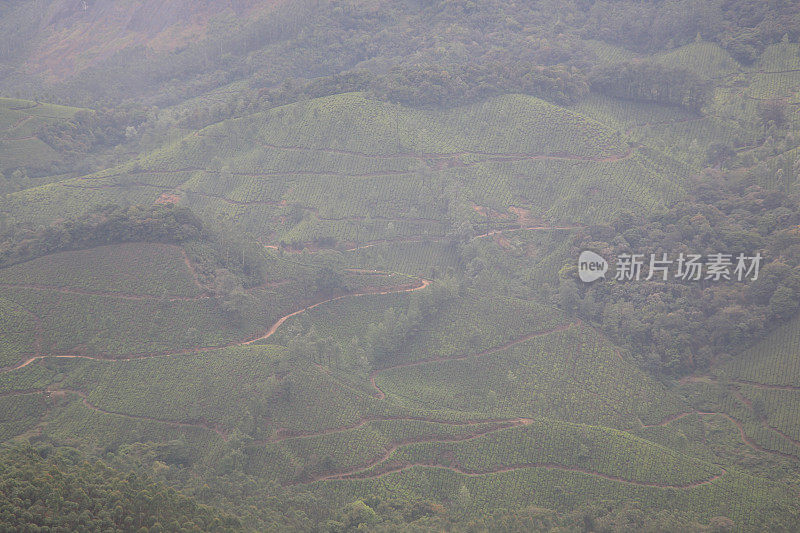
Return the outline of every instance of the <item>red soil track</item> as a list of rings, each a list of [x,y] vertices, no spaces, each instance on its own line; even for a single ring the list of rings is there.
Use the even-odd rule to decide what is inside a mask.
[[[399,448],[413,444],[428,442],[460,442],[477,439],[491,433],[532,423],[531,419],[513,419],[505,421],[496,421],[502,425],[472,433],[444,438],[420,437],[396,441],[389,445],[382,454],[363,465],[354,467],[343,471],[318,475],[311,478],[295,482],[290,484],[307,484],[322,481],[352,479],[374,479],[417,467],[446,469],[467,476],[481,476],[532,468],[542,468],[576,472],[594,476],[612,481],[644,486],[663,488],[688,489],[712,483],[727,473],[723,470],[710,478],[680,485],[656,482],[632,480],[584,468],[553,463],[540,463],[534,462],[508,466],[500,466],[485,470],[472,470],[464,468],[457,464],[449,466],[435,463],[408,463],[390,466],[377,472],[368,472],[368,470],[389,460],[392,454]]]
[[[228,436],[222,429],[215,425],[210,424],[204,421],[190,422],[184,422],[157,418],[148,416],[134,415],[111,411],[98,407],[90,402],[86,393],[77,390],[69,389],[59,389],[57,390],[49,390],[44,391],[51,395],[71,393],[80,396],[84,405],[90,409],[104,414],[118,416],[134,420],[138,420],[154,422],[176,427],[194,427],[204,429],[215,433],[227,442]]]
[[[795,446],[800,447],[800,441],[786,434],[777,428],[770,425],[767,417],[763,415],[754,409],[751,400],[747,398],[738,390],[734,388],[731,388],[732,393],[736,398],[756,415],[763,427],[777,434],[782,438]]]
[[[542,463],[532,462],[514,465],[497,467],[485,470],[471,470],[458,466],[449,466],[425,463],[413,463],[404,465],[376,474],[364,475],[352,474],[344,476],[333,477],[325,479],[373,479],[400,472],[417,467],[435,468],[448,470],[471,477],[483,476],[526,469],[539,468],[575,472],[597,477],[611,481],[641,486],[677,489],[689,489],[712,483],[726,474],[726,470],[721,468],[722,472],[706,479],[679,485],[657,482],[642,481],[623,478],[584,468],[553,463]]]
[[[742,423],[726,413],[722,412],[704,412],[698,411],[698,415],[703,416],[720,416],[725,418],[735,425],[739,431],[741,439],[745,444],[754,450],[757,451],[769,454],[779,455],[788,458],[797,459],[797,456],[778,451],[765,448],[748,438],[746,434]]]
[[[368,295],[381,295],[404,292],[412,292],[426,288],[431,283],[427,280],[420,278],[418,283],[388,288],[367,289],[362,291],[339,295],[310,305],[282,317],[272,325],[263,333],[258,334],[254,337],[241,341],[235,341],[227,344],[216,346],[204,346],[171,352],[141,353],[131,354],[115,357],[96,355],[72,354],[42,354],[40,350],[33,356],[13,367],[0,369],[0,374],[21,369],[39,360],[49,358],[82,359],[109,361],[126,361],[156,357],[166,357],[182,355],[190,355],[237,346],[245,346],[269,338],[289,318],[324,304],[345,298]]]
[[[373,241],[368,241],[358,245],[351,243],[341,251],[350,252],[387,244],[402,243],[435,242],[445,239],[446,235],[409,235],[388,239],[381,239]],[[504,233],[508,233],[520,231],[541,231],[564,230],[572,230],[583,229],[585,226],[575,225],[554,226],[540,225],[532,225],[534,226],[512,227],[492,230],[486,233],[473,236],[472,240],[501,235]],[[285,248],[283,252],[290,253],[301,253],[305,251],[309,253],[317,253],[323,250],[332,250],[337,248],[315,248],[312,243],[303,243],[294,248]],[[276,249],[281,249],[276,245],[264,245],[265,248]],[[402,219],[413,221],[416,219]]]
[[[448,436],[437,436],[417,437],[396,441],[389,445],[382,454],[363,465],[354,467],[343,471],[318,475],[308,479],[297,481],[288,485],[306,484],[324,480],[345,479],[352,477],[387,460],[398,448],[414,444],[429,442],[445,443],[469,441],[502,430],[530,424],[530,419],[512,419],[495,426],[478,430],[467,434]]]
[[[275,333],[276,330],[288,319],[299,314],[327,303],[339,300],[343,298],[367,295],[382,295],[400,292],[412,292],[426,288],[430,283],[430,281],[420,278],[420,284],[412,286],[401,286],[390,289],[379,289],[369,290],[341,295],[313,304],[282,317],[276,322],[263,334],[257,337],[241,343],[237,343],[237,345],[249,345],[266,339]]]
[[[472,426],[490,424],[508,424],[504,427],[513,427],[530,424],[532,420],[524,418],[495,418],[459,421],[438,419],[416,416],[408,416],[398,415],[396,416],[385,416],[363,417],[353,424],[311,432],[295,432],[282,429],[278,431],[276,436],[266,439],[254,442],[254,444],[265,444],[281,442],[287,440],[310,438],[344,432],[359,428],[374,422],[393,421],[413,421],[452,426]]]
[[[623,154],[614,154],[607,156],[582,156],[564,153],[516,153],[512,152],[504,153],[499,152],[463,151],[444,153],[423,153],[374,154],[349,150],[329,148],[316,148],[291,145],[280,145],[265,143],[261,143],[263,147],[279,150],[306,151],[360,157],[371,159],[389,160],[394,159],[413,159],[426,162],[431,161],[452,160],[466,156],[476,156],[486,158],[475,162],[486,161],[510,161],[551,159],[556,160],[573,160],[603,162],[615,162],[631,157],[633,151],[630,149]],[[467,166],[462,162],[460,166]]]
[[[33,115],[28,115],[22,117],[13,124],[7,131],[11,131],[19,127],[23,124],[29,121],[33,118]]]
[[[770,425],[766,417],[762,416],[753,409],[752,401],[745,397],[735,386],[739,385],[750,386],[754,388],[768,390],[781,390],[800,391],[800,386],[767,384],[753,381],[752,380],[729,380],[731,391],[738,401],[755,414],[762,426],[766,429],[774,433],[794,446],[800,448],[800,440],[794,438],[775,427]],[[701,415],[708,415],[712,414],[726,417],[738,427],[743,441],[749,446],[755,450],[796,459],[800,458],[800,454],[796,455],[765,448],[746,437],[743,426],[740,422],[726,413],[700,413]],[[718,383],[715,376],[687,376],[678,381],[683,384],[694,382],[703,382]]]
[[[343,471],[320,475],[286,484],[291,485],[306,484],[328,480],[361,479],[373,479],[418,467],[446,469],[467,476],[481,476],[532,468],[542,468],[582,473],[611,481],[643,486],[662,488],[688,489],[711,483],[725,475],[725,470],[711,478],[680,485],[656,482],[632,480],[584,468],[553,463],[527,463],[509,466],[501,466],[485,470],[469,470],[457,465],[449,466],[432,463],[408,463],[368,474],[368,470],[390,459],[391,455],[400,448],[417,443],[434,442],[446,443],[473,440],[502,430],[529,425],[533,420],[524,418],[471,420],[465,421],[439,420],[422,417],[389,416],[363,418],[356,423],[347,426],[306,433],[280,435],[266,440],[254,441],[253,445],[276,443],[291,439],[298,439],[329,435],[358,428],[372,422],[398,420],[420,421],[453,426],[465,426],[490,425],[473,432],[450,436],[432,435],[399,440],[388,446],[382,454],[366,463]],[[7,396],[45,393],[49,395],[74,394],[80,397],[83,405],[88,409],[108,415],[157,423],[179,428],[198,428],[215,433],[225,442],[230,436],[220,427],[202,420],[191,422],[187,422],[140,415],[134,415],[103,409],[90,402],[85,392],[71,389],[33,389],[29,390],[1,393],[0,397]]]

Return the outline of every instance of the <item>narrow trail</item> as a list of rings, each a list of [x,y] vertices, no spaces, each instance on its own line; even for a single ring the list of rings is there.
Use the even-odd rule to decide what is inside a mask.
[[[247,346],[266,339],[273,335],[277,330],[287,319],[324,304],[345,298],[369,295],[379,295],[414,292],[429,287],[430,281],[418,277],[418,283],[387,288],[372,288],[357,292],[342,294],[310,305],[286,315],[280,318],[263,333],[258,334],[254,337],[246,340],[234,341],[226,344],[215,346],[203,346],[174,351],[140,353],[123,355],[116,357],[97,355],[71,354],[42,354],[40,350],[33,356],[15,366],[0,369],[0,374],[22,369],[37,361],[50,358],[57,359],[82,359],[119,362],[160,357],[167,357],[183,355],[192,355],[237,346]]]
[[[408,439],[412,442],[395,443],[388,447],[385,452],[362,467],[355,467],[345,471],[317,476],[309,480],[304,480],[293,484],[307,484],[322,481],[333,480],[356,479],[365,480],[378,478],[417,467],[434,468],[449,470],[464,475],[472,477],[489,475],[525,469],[538,468],[576,472],[612,481],[642,486],[647,486],[660,488],[689,489],[712,483],[719,479],[727,473],[725,469],[720,467],[721,472],[709,478],[682,484],[673,484],[657,482],[634,480],[580,467],[547,462],[530,462],[513,465],[499,466],[483,470],[467,469],[457,463],[449,466],[431,462],[406,463],[395,466],[390,466],[377,472],[368,472],[368,470],[389,460],[394,451],[403,446],[428,441],[423,439]],[[435,442],[460,442],[480,438],[487,434],[507,428],[498,428],[465,437],[441,440]]]
[[[6,135],[10,135],[16,129],[20,127],[34,118],[33,115],[29,115],[22,117],[18,120],[6,130]],[[7,136],[0,138],[0,141],[7,141],[22,140],[25,138],[12,138]]]
[[[338,250],[346,252],[351,252],[379,246],[387,244],[406,243],[437,242],[446,239],[448,235],[409,235],[400,237],[370,241],[359,244],[348,243],[345,248],[317,247],[312,243],[303,243],[296,247],[282,248],[277,245],[262,245],[266,248],[278,250],[282,249],[285,253],[298,254],[305,252],[312,254],[319,253],[324,250]],[[483,238],[521,231],[539,231],[572,230],[584,229],[585,226],[575,225],[551,226],[538,224],[533,226],[511,227],[493,230],[471,237],[472,241]],[[415,219],[402,219],[413,221]]]
[[[33,115],[28,115],[22,117],[15,122],[7,131],[11,131],[19,127],[33,118]]]
[[[522,418],[496,418],[460,421],[436,419],[416,416],[408,416],[398,415],[396,416],[385,416],[365,417],[350,425],[309,432],[294,432],[283,430],[279,430],[277,435],[270,438],[255,441],[251,444],[260,445],[278,443],[288,440],[305,439],[341,433],[360,428],[371,423],[378,422],[405,421],[420,422],[458,427],[471,427],[481,425],[501,425],[492,430],[496,430],[532,424],[532,419]],[[423,439],[431,439],[436,442],[446,442],[450,436],[429,437],[419,437]],[[473,432],[455,437],[467,437],[475,434]],[[421,441],[415,440],[409,443],[422,442],[428,442],[428,440]]]
[[[374,370],[369,374],[370,384],[376,390],[373,394],[375,397],[382,400],[386,398],[386,394],[376,383],[376,377],[381,373],[391,370],[448,361],[454,361],[481,357],[502,351],[514,346],[528,341],[537,337],[559,332],[564,331],[574,326],[578,325],[578,323],[567,323],[550,329],[528,334],[522,337],[507,342],[501,345],[490,348],[477,353],[472,353],[453,356],[441,356],[418,360],[404,362],[396,365]]]
[[[189,422],[185,422],[140,415],[135,415],[107,410],[99,407],[90,402],[86,393],[82,391],[71,389],[48,389],[41,391],[53,396],[67,394],[74,394],[80,397],[84,406],[94,411],[109,415],[118,416],[133,420],[140,420],[158,423],[174,427],[187,428],[198,428],[207,430],[215,433],[221,437],[225,442],[230,437],[220,427],[210,424],[205,421]]]
[[[551,159],[556,160],[574,160],[600,162],[614,162],[623,160],[631,157],[633,150],[631,149],[622,154],[614,154],[606,156],[583,156],[559,152],[551,153],[492,152],[466,150],[454,152],[436,153],[419,152],[415,153],[375,154],[350,150],[323,147],[317,148],[294,145],[280,145],[261,142],[261,146],[272,149],[290,151],[303,151],[360,157],[368,159],[388,160],[401,159],[412,159],[425,162],[434,161],[446,161],[464,157],[482,157],[486,158],[469,164],[473,164],[485,161],[511,161]],[[468,166],[463,161],[459,166]]]
[[[744,380],[729,380],[729,389],[735,398],[746,408],[752,412],[765,429],[774,433],[794,446],[800,448],[800,440],[793,438],[777,428],[769,424],[768,420],[753,408],[752,401],[745,397],[735,385],[751,386],[758,389],[777,390],[800,390],[800,388],[792,385],[773,385]],[[765,448],[747,437],[742,423],[725,412],[698,412],[699,415],[712,415],[723,416],[736,425],[744,442],[754,450],[796,459],[800,458],[800,455],[791,454]],[[717,378],[713,376],[687,376],[678,381],[683,384],[697,382],[719,384]]]
[[[788,442],[797,447],[800,447],[800,441],[792,437],[775,427],[769,424],[768,418],[753,408],[752,401],[744,396],[738,389],[732,387],[731,390],[734,396],[743,404],[754,413],[763,427],[775,433]]]
[[[341,295],[313,304],[282,317],[276,322],[263,334],[257,337],[241,343],[237,343],[237,345],[250,345],[268,338],[273,335],[282,324],[290,318],[327,303],[337,301],[344,298],[368,295],[380,295],[391,294],[401,292],[414,292],[425,288],[430,285],[430,281],[420,278],[420,284],[412,286],[401,286],[389,289],[379,289],[369,290]]]
[[[748,446],[754,450],[764,453],[777,455],[797,460],[797,456],[780,451],[767,449],[751,440],[746,434],[742,423],[728,414],[723,412],[706,412],[698,411],[697,414],[701,416],[717,416],[725,418],[735,425],[739,431],[741,440]]]
[[[361,476],[351,475],[343,479],[373,479],[400,472],[417,467],[435,468],[448,470],[471,477],[475,477],[510,472],[520,470],[536,468],[574,472],[580,473],[612,481],[634,485],[670,489],[690,489],[712,483],[724,476],[728,472],[721,468],[722,472],[706,479],[683,484],[670,484],[666,483],[635,480],[612,475],[601,472],[580,467],[543,462],[531,462],[508,466],[496,467],[484,470],[472,470],[457,466],[449,466],[427,463],[409,463],[378,474]]]
[[[683,484],[673,484],[635,480],[612,475],[597,471],[579,467],[542,462],[530,462],[507,466],[497,467],[484,470],[472,470],[457,466],[447,466],[438,464],[420,463],[410,463],[378,474],[361,476],[352,475],[342,479],[373,479],[400,472],[416,467],[437,468],[451,471],[471,477],[484,476],[527,469],[540,468],[551,470],[557,470],[580,473],[612,481],[634,485],[670,489],[690,489],[712,483],[724,476],[728,472],[721,468],[722,472],[706,479]]]
[[[474,236],[472,240],[488,237],[505,233],[517,232],[518,231],[540,231],[563,230],[577,230],[584,229],[586,226],[578,225],[572,225],[552,226],[539,224],[539,225],[516,227],[512,227],[492,230],[485,233]]]
[[[476,439],[495,432],[519,426],[529,425],[532,421],[528,419],[514,419],[507,422],[465,434],[449,436],[436,436],[416,437],[394,441],[379,455],[365,464],[353,467],[342,471],[317,475],[311,478],[288,483],[287,485],[294,485],[307,484],[319,481],[347,479],[364,471],[374,467],[388,460],[393,453],[400,448],[414,444],[426,443],[430,442],[443,443],[463,442]]]

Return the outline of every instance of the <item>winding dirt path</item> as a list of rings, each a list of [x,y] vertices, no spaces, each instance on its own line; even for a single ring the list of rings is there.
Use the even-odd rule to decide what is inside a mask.
[[[414,292],[426,288],[431,284],[429,280],[418,278],[418,283],[398,286],[390,288],[372,288],[361,291],[343,294],[310,305],[281,317],[264,332],[244,341],[236,341],[216,346],[203,346],[169,352],[143,353],[130,354],[114,357],[95,355],[73,354],[42,354],[40,350],[33,356],[15,366],[0,369],[0,373],[6,373],[24,368],[37,361],[50,358],[59,359],[84,359],[106,361],[127,361],[157,357],[167,357],[183,355],[192,355],[237,346],[247,346],[266,339],[273,335],[277,330],[287,319],[324,304],[345,298],[369,295],[379,295]]]
[[[777,455],[793,459],[797,459],[797,456],[774,450],[767,449],[751,440],[746,434],[742,423],[728,414],[723,412],[706,412],[698,411],[697,414],[701,416],[717,416],[725,418],[735,425],[739,431],[741,440],[748,446],[754,450],[764,453]]]
[[[476,439],[495,432],[514,427],[529,425],[532,421],[528,419],[519,418],[461,435],[415,437],[394,441],[378,456],[364,464],[337,472],[327,473],[289,483],[287,485],[307,484],[323,480],[346,479],[353,477],[388,460],[393,453],[400,448],[414,444],[431,442],[444,443],[462,442]]]
[[[73,389],[48,389],[41,391],[52,396],[68,394],[74,394],[80,397],[84,406],[94,411],[109,415],[118,416],[133,420],[139,420],[153,422],[175,427],[186,428],[190,427],[204,429],[215,433],[221,437],[225,442],[229,439],[228,435],[219,427],[202,420],[194,422],[186,422],[139,415],[135,415],[107,410],[99,407],[90,402],[88,396],[85,392]]]
[[[683,484],[673,484],[635,480],[624,478],[585,468],[554,463],[536,462],[531,462],[480,470],[471,470],[456,466],[449,466],[425,463],[411,463],[374,475],[351,475],[346,477],[333,479],[372,479],[418,467],[436,468],[448,470],[471,477],[483,476],[526,469],[540,468],[581,473],[611,481],[641,486],[676,489],[689,489],[712,483],[724,476],[728,472],[721,468],[722,472],[706,479]]]
[[[239,345],[250,345],[268,338],[273,335],[282,324],[290,318],[325,304],[345,298],[367,295],[380,295],[391,294],[401,292],[414,292],[425,288],[430,285],[430,281],[420,278],[420,284],[413,286],[401,286],[389,289],[379,289],[369,290],[337,296],[308,306],[282,317],[269,328],[264,334],[252,339],[238,344]]]
[[[288,440],[311,438],[345,432],[362,427],[373,422],[402,421],[422,422],[449,426],[466,427],[490,424],[508,424],[504,427],[515,427],[532,423],[532,419],[522,418],[500,418],[478,419],[459,421],[429,418],[418,416],[390,415],[383,416],[364,417],[350,425],[309,432],[296,432],[284,429],[280,429],[274,437],[253,442],[253,444],[266,444],[282,442]]]
[[[20,137],[15,138],[7,136],[13,134],[13,131],[20,127],[34,118],[33,115],[29,115],[22,117],[18,120],[6,130],[6,136],[1,138],[0,137],[0,141],[7,141],[26,140],[30,139],[35,138],[34,136]]]
[[[578,324],[579,323],[567,323],[553,328],[528,334],[522,337],[507,342],[501,345],[490,348],[477,353],[472,353],[453,356],[441,356],[418,360],[410,361],[379,369],[373,370],[369,375],[371,386],[375,389],[374,396],[381,400],[386,398],[386,394],[376,383],[376,377],[381,373],[391,370],[441,362],[461,360],[481,357],[502,351],[514,346],[528,341],[534,338],[558,332],[564,331]]]
[[[754,413],[763,427],[775,433],[788,442],[797,447],[800,447],[800,440],[795,439],[777,428],[769,424],[768,418],[753,408],[753,405],[751,400],[743,395],[738,389],[732,387],[731,391],[736,398],[749,409]]]
[[[379,456],[361,467],[354,467],[345,471],[315,476],[311,479],[299,481],[291,484],[307,484],[322,481],[352,479],[375,479],[417,467],[436,468],[448,470],[464,475],[472,477],[489,475],[525,469],[538,468],[576,472],[612,481],[642,486],[679,489],[689,489],[712,483],[728,473],[725,469],[720,467],[721,472],[709,478],[683,484],[673,484],[629,479],[585,468],[549,462],[532,462],[501,466],[482,470],[467,469],[456,463],[448,466],[432,462],[424,462],[406,463],[394,466],[389,466],[376,472],[368,472],[368,470],[389,460],[391,456],[398,448],[412,444],[424,442],[461,442],[476,439],[497,431],[531,423],[522,418],[522,424],[505,427],[493,428],[472,434],[459,436],[447,439],[430,440],[423,438],[397,442],[392,444]]]
[[[548,153],[496,152],[474,151],[466,150],[462,151],[441,153],[428,153],[424,152],[388,154],[374,154],[350,150],[329,148],[317,148],[294,145],[281,145],[266,143],[260,143],[264,147],[277,150],[294,151],[303,151],[360,157],[370,159],[388,160],[397,159],[413,159],[424,162],[435,161],[445,161],[458,159],[466,156],[481,157],[486,158],[474,162],[491,161],[549,160],[572,160],[602,162],[614,162],[623,160],[631,157],[633,150],[631,149],[622,154],[614,154],[606,156],[583,156],[558,152]],[[463,162],[458,166],[467,166]]]
[[[33,115],[28,115],[22,117],[15,122],[7,131],[11,131],[19,127],[33,118]]]
[[[406,243],[437,242],[446,239],[448,235],[409,235],[400,237],[370,241],[359,244],[347,243],[346,248],[324,247],[317,247],[312,243],[306,243],[300,244],[295,247],[282,248],[277,245],[262,245],[266,248],[278,250],[282,249],[285,253],[294,254],[299,254],[305,251],[311,254],[318,253],[324,250],[338,250],[346,252],[351,252],[387,244]],[[472,241],[483,238],[497,236],[507,233],[523,231],[579,230],[586,226],[575,225],[551,226],[538,224],[533,226],[512,227],[497,229],[471,237]],[[402,219],[407,221],[416,219]]]
[[[761,415],[753,408],[752,401],[743,395],[735,385],[751,386],[758,389],[775,390],[800,390],[800,387],[792,385],[774,385],[745,380],[729,380],[729,389],[735,398],[746,408],[752,412],[764,428],[774,433],[784,440],[795,446],[800,448],[800,440],[793,438],[777,428],[770,425],[766,417]],[[699,415],[713,415],[725,417],[737,427],[743,442],[756,451],[783,456],[788,458],[799,459],[800,455],[791,454],[775,450],[768,449],[756,443],[746,435],[743,424],[729,414],[722,412],[698,412]],[[678,380],[682,384],[697,382],[719,384],[716,376],[704,375],[702,376],[687,376]]]

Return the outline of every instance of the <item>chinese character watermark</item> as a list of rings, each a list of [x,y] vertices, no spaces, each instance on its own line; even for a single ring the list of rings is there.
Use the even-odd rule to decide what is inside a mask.
[[[645,254],[621,253],[616,258],[614,281],[667,281],[671,279],[682,281],[754,281],[758,279],[762,258],[760,252],[753,255],[722,253],[713,253],[704,257],[700,254],[679,254],[671,259],[667,253],[656,254],[652,253],[646,258]],[[580,254],[578,271],[581,281],[590,282],[605,276],[609,263],[597,253],[585,251]]]

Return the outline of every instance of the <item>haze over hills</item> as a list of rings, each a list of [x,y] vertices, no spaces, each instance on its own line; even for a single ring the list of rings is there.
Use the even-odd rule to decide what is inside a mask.
[[[605,1],[251,1],[159,2],[30,0],[0,3],[0,450],[0,529],[183,531],[793,531],[800,521],[796,351],[800,303],[799,110],[800,86],[800,11],[793,2]],[[647,280],[649,254],[760,254],[763,260],[755,280]],[[576,259],[590,249],[612,264],[603,281],[581,282]],[[614,262],[629,253],[644,254],[645,267],[638,281],[615,280]]]

